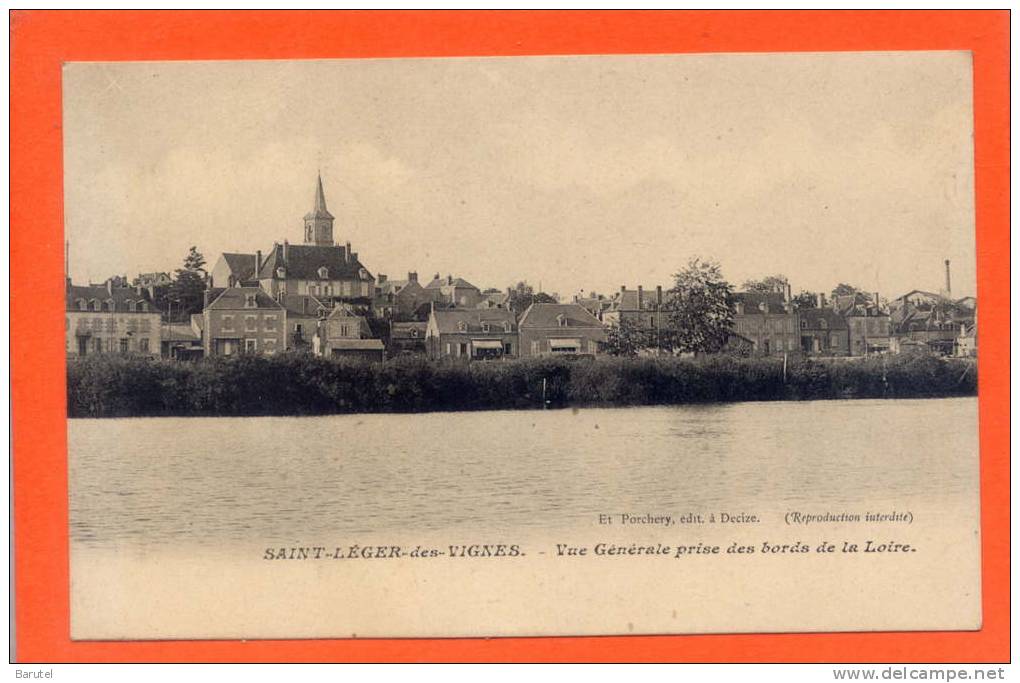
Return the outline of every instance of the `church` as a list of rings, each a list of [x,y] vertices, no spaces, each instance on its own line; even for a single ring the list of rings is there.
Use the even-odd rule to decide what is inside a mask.
[[[318,176],[313,207],[304,217],[304,238],[302,244],[291,244],[286,239],[274,245],[265,256],[260,249],[255,254],[233,253],[222,253],[211,271],[212,288],[256,286],[277,301],[293,295],[313,296],[329,308],[337,302],[369,306],[374,295],[375,279],[359,260],[357,253],[352,251],[350,241],[342,245],[334,243],[334,217],[327,208],[321,176]]]

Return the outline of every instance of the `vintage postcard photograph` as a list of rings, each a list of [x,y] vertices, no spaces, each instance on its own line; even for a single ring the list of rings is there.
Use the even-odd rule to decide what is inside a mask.
[[[62,73],[71,638],[75,640],[286,639],[977,630],[982,627],[972,60],[967,51],[618,55],[258,61],[67,62]]]

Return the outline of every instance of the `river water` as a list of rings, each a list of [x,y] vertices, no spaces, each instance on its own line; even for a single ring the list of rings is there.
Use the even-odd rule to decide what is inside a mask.
[[[968,628],[980,621],[979,585],[977,400],[955,399],[768,402],[638,408],[308,417],[79,419],[69,421],[69,468],[73,630],[76,637],[310,637],[346,635],[441,635],[913,628],[944,628]],[[789,557],[696,561],[680,576],[664,576],[651,564],[628,563],[628,584],[673,591],[671,618],[646,592],[634,589],[627,604],[610,601],[618,581],[597,565],[555,562],[555,541],[678,542],[759,543],[764,539],[815,544],[842,538],[910,541],[922,551],[899,559],[821,558],[794,560],[811,573],[790,572]],[[451,543],[519,542],[529,557],[518,562],[467,566],[402,560],[372,566],[265,563],[264,549],[294,546],[399,543],[411,547],[423,541],[442,548]],[[789,525],[790,512],[910,515],[909,522]],[[417,586],[414,601],[389,605],[386,618],[359,616],[352,604],[389,602],[394,583]],[[723,576],[736,609],[690,612],[690,596],[717,596]],[[721,513],[754,515],[755,524],[690,525],[692,519]],[[847,586],[866,597],[823,614],[809,608],[822,600],[838,604]],[[621,514],[671,518],[673,522],[620,527]],[[521,607],[539,603],[555,606],[559,626]],[[482,597],[495,582],[509,598]],[[918,596],[944,595],[939,611]],[[789,610],[776,612],[768,602],[779,595]],[[209,603],[221,606],[210,622]],[[264,619],[283,610],[290,617]]]

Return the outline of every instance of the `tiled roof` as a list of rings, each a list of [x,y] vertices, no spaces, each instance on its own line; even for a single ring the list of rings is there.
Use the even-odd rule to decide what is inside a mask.
[[[478,289],[473,285],[462,278],[456,277],[458,278],[434,278],[426,287],[426,289],[432,289],[449,286],[460,288],[469,288]]]
[[[766,293],[753,291],[735,293],[732,300],[736,303],[742,303],[744,307],[744,315],[761,314],[763,311],[761,306],[764,302],[768,303],[769,313],[785,313],[785,297],[783,293],[770,292]]]
[[[848,330],[848,325],[845,319],[833,310],[828,308],[800,308],[799,312],[802,323],[802,328],[811,329]],[[821,324],[824,319],[825,327]]]
[[[344,247],[288,244],[286,261],[283,257],[284,246],[277,244],[273,248],[260,270],[259,279],[275,278],[277,268],[282,265],[286,270],[286,279],[320,280],[319,268],[325,266],[328,272],[328,279],[361,280],[373,280],[371,275],[356,258],[346,259]],[[364,278],[360,273],[365,269]]]
[[[432,312],[437,324],[440,333],[484,333],[482,329],[482,323],[487,322],[493,325],[491,333],[503,332],[503,324],[509,321],[511,333],[516,330],[516,322],[513,312],[505,309],[450,309],[438,310]],[[467,326],[464,331],[458,327],[462,321]]]
[[[220,295],[208,305],[207,309],[220,310],[235,310],[246,309],[247,296],[255,294],[256,309],[272,309],[283,310],[283,306],[274,300],[259,287],[232,287],[224,289]]]
[[[248,280],[254,277],[256,265],[256,254],[232,253],[224,253],[220,254],[228,266],[231,274],[238,280]]]
[[[519,322],[520,328],[543,328],[560,327],[560,315],[566,323],[566,327],[581,328],[601,328],[602,324],[587,310],[579,304],[573,303],[563,304],[537,303],[531,305],[524,313]]]
[[[280,302],[290,315],[302,317],[317,317],[319,309],[323,308],[323,304],[315,297],[310,295],[292,294],[286,294],[281,297]]]
[[[394,322],[391,326],[391,339],[424,339],[427,323],[423,322]],[[412,331],[417,331],[417,336],[412,338]]]
[[[94,285],[84,286],[72,285],[67,288],[66,295],[66,306],[68,311],[81,311],[80,301],[85,300],[88,310],[93,310],[93,301],[100,302],[102,310],[106,310],[107,303],[112,300],[115,312],[160,312],[156,307],[134,288],[126,287],[115,287],[109,290],[104,285]],[[128,305],[143,301],[146,305],[147,311],[139,311],[133,306]]]

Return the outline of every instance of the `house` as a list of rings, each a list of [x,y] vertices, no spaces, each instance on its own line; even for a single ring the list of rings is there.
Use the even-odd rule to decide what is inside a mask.
[[[333,358],[345,357],[371,361],[381,361],[385,359],[385,349],[382,340],[373,338],[367,320],[356,312],[352,306],[345,304],[336,304],[328,315],[319,321],[318,327],[313,343],[313,350],[318,355]]]
[[[193,314],[189,322],[185,323],[163,323],[161,327],[161,357],[182,360],[192,360],[200,358],[204,355],[201,326],[196,323],[196,318],[201,319],[201,315]]]
[[[519,339],[514,312],[504,309],[436,309],[432,310],[426,329],[426,350],[431,359],[484,360],[518,356],[519,352]]]
[[[895,344],[899,349],[913,348],[918,345],[926,348],[929,352],[941,355],[954,355],[960,326],[973,325],[975,318],[975,309],[967,308],[948,298],[915,290],[898,298],[891,303],[890,322],[890,336],[896,340]]]
[[[287,350],[312,350],[312,340],[317,331],[319,320],[329,314],[329,309],[314,296],[303,294],[289,294],[281,293],[277,300],[286,310],[287,344]]]
[[[206,356],[235,356],[241,354],[271,355],[287,350],[287,332],[286,309],[258,287],[227,287],[207,290],[202,324],[204,352]]]
[[[506,291],[502,291],[495,289],[488,289],[481,293],[481,301],[477,304],[477,308],[486,309],[505,309],[510,307],[511,295],[512,290],[509,287]]]
[[[532,356],[570,354],[595,356],[599,351],[600,345],[606,342],[606,329],[588,310],[576,303],[563,304],[535,303],[530,306],[521,317],[518,323],[521,356]]]
[[[612,306],[612,301],[606,296],[593,291],[586,295],[582,292],[578,294],[574,295],[573,302],[582,306],[597,319],[604,322],[604,313]]]
[[[625,286],[621,286],[620,291],[602,309],[601,321],[608,325],[617,327],[622,323],[629,323],[638,330],[649,333],[660,331],[669,324],[667,307],[672,295],[668,292],[664,293],[661,286],[657,286],[653,289],[647,289],[640,285],[635,289],[629,289]]]
[[[740,292],[733,295],[734,311],[732,330],[740,337],[751,342],[755,353],[767,355],[781,354],[801,350],[801,332],[798,313],[792,303],[788,284],[782,292],[764,292],[754,291]]]
[[[397,280],[389,279],[385,274],[379,274],[375,285],[375,298],[373,306],[377,317],[384,318],[391,318],[408,319],[414,316],[415,312],[421,305],[431,303],[435,297],[429,293],[419,284],[417,272],[408,272],[406,280]]]
[[[462,278],[456,278],[451,275],[441,278],[437,272],[434,278],[425,288],[436,303],[445,303],[460,308],[476,308],[482,299],[481,291],[476,287]]]
[[[221,253],[213,267],[210,273],[212,287],[220,288],[231,287],[240,285],[247,286],[258,286],[258,281],[256,277],[257,264],[261,258],[261,251],[259,254],[231,253]]]
[[[800,328],[800,347],[802,351],[811,355],[844,356],[850,355],[850,333],[847,321],[833,309],[820,306],[813,308],[800,308],[797,312]]]
[[[106,353],[135,354],[158,357],[161,349],[161,314],[141,292],[141,287],[135,288],[116,286],[112,279],[101,285],[75,286],[68,278],[65,295],[65,323],[66,351],[68,355],[81,356]]]
[[[428,326],[427,322],[392,322],[390,332],[390,343],[389,356],[399,355],[426,354],[425,335]]]
[[[833,309],[846,320],[849,331],[850,356],[862,356],[893,351],[890,316],[882,305],[877,291],[871,299],[861,296],[838,297],[833,304]]]

